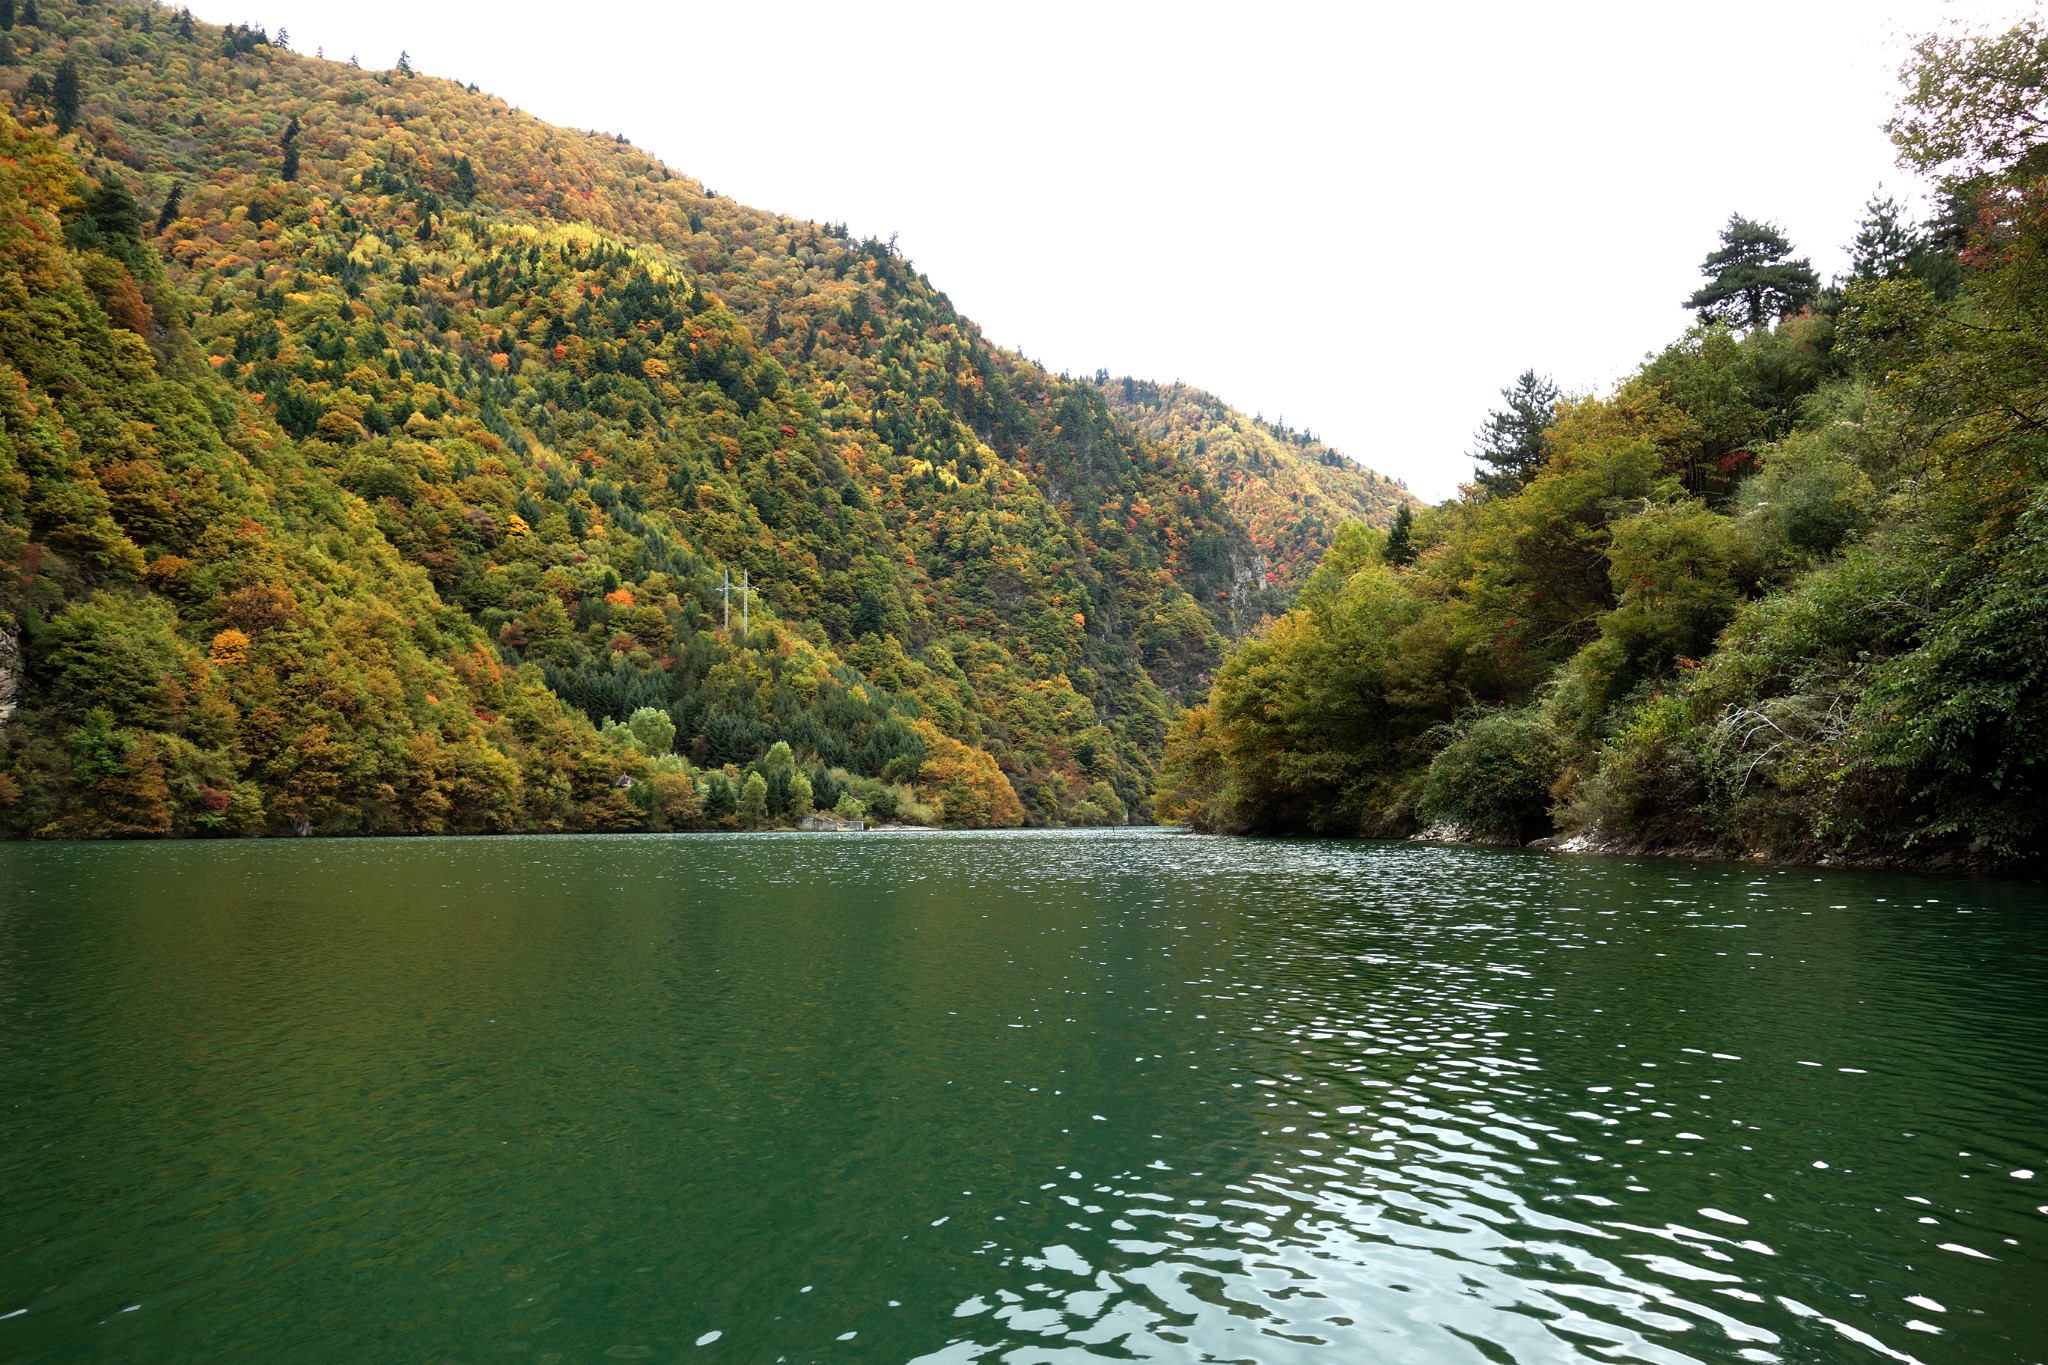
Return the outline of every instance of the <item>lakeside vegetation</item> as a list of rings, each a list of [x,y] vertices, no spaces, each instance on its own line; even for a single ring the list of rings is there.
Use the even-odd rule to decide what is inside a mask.
[[[1098,390],[993,346],[890,244],[744,207],[661,165],[620,137],[553,128],[459,82],[299,55],[258,27],[217,28],[163,6],[52,0],[14,11],[0,51],[9,303],[0,366],[0,673],[19,708],[0,727],[0,829],[41,836],[718,827],[789,819],[797,771],[817,803],[952,825],[1087,824],[1146,818],[1169,718],[1202,692],[1229,643],[1285,602],[1259,571],[1266,555],[1200,465],[1117,417]]]
[[[1482,477],[1460,497],[1380,532],[1347,527],[1287,613],[1237,651],[1171,735],[1159,810],[1207,829],[1359,835],[1441,834],[1518,843],[1558,831],[1588,846],[1999,867],[2039,859],[2048,773],[2048,250],[2048,31],[2032,20],[2000,36],[1936,35],[1918,44],[1891,133],[1905,165],[1938,181],[1945,211],[1918,227],[1889,199],[1873,199],[1853,248],[1853,275],[1826,288],[1770,224],[1734,217],[1690,301],[1700,323],[1607,395],[1559,397],[1535,373],[1522,376],[1481,434]]]

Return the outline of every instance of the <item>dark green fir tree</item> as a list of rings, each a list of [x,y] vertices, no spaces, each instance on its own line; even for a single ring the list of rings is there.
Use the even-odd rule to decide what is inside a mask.
[[[53,89],[53,107],[60,132],[68,133],[76,125],[80,102],[80,82],[75,61],[67,59],[57,67]]]
[[[1413,542],[1412,533],[1414,517],[1410,504],[1404,503],[1399,506],[1394,515],[1383,551],[1383,557],[1388,563],[1396,565],[1408,565],[1415,560],[1417,552]]]
[[[1509,495],[1526,484],[1542,465],[1546,455],[1545,434],[1553,424],[1560,391],[1553,380],[1532,370],[1524,371],[1512,385],[1500,391],[1506,406],[1491,413],[1478,433],[1473,459],[1491,468],[1478,472],[1478,484],[1496,495]]]
[[[1852,278],[1859,280],[1878,280],[1894,278],[1909,269],[1921,247],[1920,237],[1901,206],[1890,195],[1874,194],[1865,207],[1865,216],[1850,247]]]

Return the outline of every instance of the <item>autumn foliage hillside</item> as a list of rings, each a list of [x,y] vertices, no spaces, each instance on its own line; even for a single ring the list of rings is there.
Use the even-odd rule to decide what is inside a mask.
[[[0,699],[17,703],[0,734],[0,815],[27,832],[81,836],[328,829],[417,831],[634,827],[639,815],[614,785],[624,759],[547,693],[536,669],[507,670],[482,634],[379,534],[372,511],[312,465],[248,401],[183,354],[175,298],[140,242],[130,199],[88,187],[64,153],[0,115],[0,644]]]
[[[1331,546],[1341,525],[1361,521],[1384,531],[1403,504],[1419,510],[1421,505],[1402,485],[1355,462],[1308,433],[1248,415],[1207,392],[1177,383],[1164,385],[1127,376],[1111,379],[1105,370],[1094,379],[1113,410],[1146,437],[1167,447],[1205,474],[1218,486],[1226,507],[1245,528],[1267,563],[1271,583],[1290,590],[1299,586]]]
[[[44,192],[40,211],[67,226],[71,269],[92,298],[75,325],[148,340],[160,363],[291,466],[434,619],[446,636],[421,649],[436,668],[458,658],[562,703],[576,743],[600,732],[643,824],[732,821],[757,775],[770,819],[788,817],[795,774],[821,806],[833,794],[948,819],[957,823],[1080,822],[1145,816],[1166,725],[1239,635],[1279,605],[1229,494],[1178,447],[1134,431],[1093,385],[1061,378],[993,345],[888,244],[741,206],[664,167],[620,138],[554,128],[452,81],[302,57],[243,27],[216,28],[164,7],[49,1],[10,32],[0,84],[41,159],[70,161],[70,189]],[[169,601],[180,576],[214,574],[219,520],[210,510],[178,534],[115,517],[134,547],[116,582],[81,578],[56,599],[9,601],[29,706],[82,715],[49,665],[45,628],[98,590]],[[15,765],[14,829],[59,831],[85,801],[77,765],[16,722],[0,736],[0,767]],[[72,227],[93,197],[127,201],[108,229],[135,242],[119,277]],[[118,459],[85,441],[80,469],[40,476],[67,499]],[[278,568],[269,582],[303,600],[332,586],[324,564]],[[211,605],[164,628],[189,651],[221,616]],[[11,557],[55,551],[52,529],[29,517]],[[676,764],[661,811],[637,762]],[[344,793],[314,828],[367,828]],[[250,504],[289,514],[277,480],[250,480]],[[159,733],[110,707],[104,723],[123,733]],[[267,811],[250,829],[306,822]],[[374,827],[432,827],[400,815]]]

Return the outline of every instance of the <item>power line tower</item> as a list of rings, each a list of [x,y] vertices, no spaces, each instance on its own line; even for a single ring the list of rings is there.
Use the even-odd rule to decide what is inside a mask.
[[[730,627],[730,593],[731,587],[729,569],[722,570],[723,579],[720,591],[723,601],[723,629],[728,632]]]
[[[742,596],[743,635],[750,634],[749,616],[750,584],[747,570],[743,567]]]

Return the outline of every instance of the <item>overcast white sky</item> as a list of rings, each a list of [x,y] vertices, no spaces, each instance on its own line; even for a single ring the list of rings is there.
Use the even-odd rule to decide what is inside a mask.
[[[766,208],[888,236],[991,335],[1057,369],[1179,379],[1318,435],[1435,500],[1470,476],[1469,439],[1503,384],[1531,365],[1575,389],[1604,387],[1683,328],[1699,262],[1731,211],[1778,221],[1825,276],[1839,270],[1863,202],[1879,183],[1910,191],[1881,132],[1909,38],[1949,17],[2005,24],[2035,9],[2027,0],[1605,0],[1367,4],[1230,3],[772,3],[348,0],[199,0],[204,18],[288,27],[294,49],[389,67],[404,48],[421,71],[471,81],[552,122],[619,133],[720,192]]]

